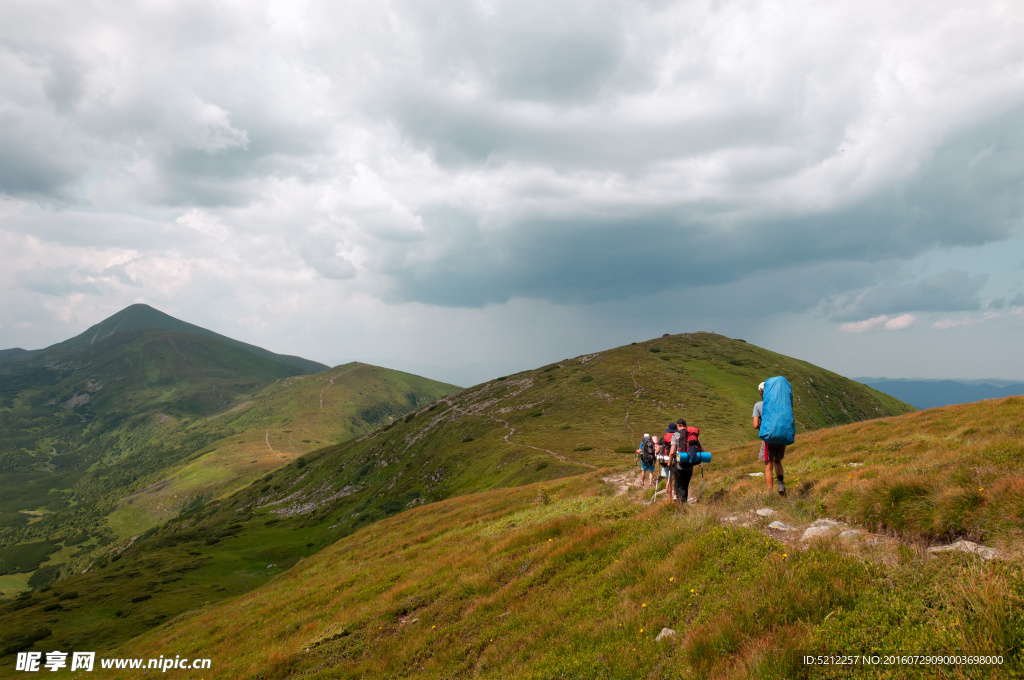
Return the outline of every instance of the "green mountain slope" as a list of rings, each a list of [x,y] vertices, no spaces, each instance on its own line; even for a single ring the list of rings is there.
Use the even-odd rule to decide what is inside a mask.
[[[456,391],[461,388],[414,375],[353,361],[314,375],[290,377],[270,384],[239,405],[191,428],[235,433],[211,444],[171,469],[147,486],[122,499],[108,520],[119,536],[138,534],[177,514],[184,506],[230,493],[243,487],[259,475],[313,450],[363,434],[416,408]],[[165,426],[170,436],[173,421]]]
[[[57,641],[74,636],[105,648],[176,615],[215,600],[245,592],[355,530],[413,506],[471,492],[559,478],[600,468],[623,469],[633,464],[632,451],[644,431],[659,432],[680,414],[701,428],[705,447],[713,451],[755,440],[749,419],[758,381],[783,373],[793,382],[800,434],[822,427],[913,410],[905,404],[815,366],[717,335],[700,333],[667,337],[577,358],[492,381],[443,398],[363,437],[310,453],[269,474],[229,498],[191,509],[140,539],[127,550],[99,559],[89,571],[59,585],[80,593],[75,606],[49,612],[46,625],[27,608],[10,635],[25,635],[41,624],[51,629]],[[115,606],[141,595],[140,583],[151,583],[152,595],[146,605],[127,609]]]
[[[1024,585],[1019,556],[1024,468],[1020,439],[1024,398],[941,409],[805,433],[787,454],[788,475],[800,480],[790,498],[764,497],[748,443],[722,449],[708,471],[710,492],[698,506],[649,505],[639,491],[619,493],[595,472],[565,479],[468,495],[413,509],[357,531],[246,596],[193,611],[105,655],[153,659],[168,652],[213,661],[207,678],[462,677],[499,678],[670,678],[1017,677],[1024,672]],[[802,659],[806,655],[973,655],[999,657],[999,664],[882,662],[875,668],[809,668]],[[801,526],[827,515],[881,534],[802,541],[799,534],[773,530],[751,510],[767,505],[786,522]],[[983,538],[1001,547],[1005,558],[988,562],[967,553],[928,554],[916,540],[952,536]],[[69,610],[81,606],[58,592],[27,597],[19,613],[56,601]],[[148,602],[122,608],[121,617],[153,616]],[[162,583],[181,568],[171,564],[147,576]],[[39,650],[61,645],[57,631]],[[247,522],[258,523],[267,515],[256,512]],[[663,628],[676,635],[657,642]],[[736,515],[754,518],[738,527]],[[110,677],[134,677],[127,670]]]
[[[246,345],[203,334],[160,328],[124,329],[151,320],[193,328],[139,305],[92,328],[92,333],[0,365],[0,546],[8,556],[0,561],[0,592],[24,588],[38,566],[45,563],[47,579],[57,575],[60,565],[86,567],[93,555],[110,550],[118,541],[138,534],[191,505],[243,486],[254,477],[309,450],[367,432],[381,423],[459,388],[418,377],[361,364],[350,364],[313,376],[267,352],[254,352]]]

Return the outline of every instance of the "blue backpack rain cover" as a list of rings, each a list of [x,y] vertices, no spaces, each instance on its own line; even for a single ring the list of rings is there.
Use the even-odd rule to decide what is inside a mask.
[[[793,399],[791,385],[785,377],[779,376],[766,379],[763,393],[762,416],[759,432],[759,438],[770,444],[785,445],[793,444],[795,440],[795,420],[793,408]]]

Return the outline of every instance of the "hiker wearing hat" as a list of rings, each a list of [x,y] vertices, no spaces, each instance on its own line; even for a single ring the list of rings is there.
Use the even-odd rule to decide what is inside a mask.
[[[662,438],[661,447],[661,455],[659,456],[660,470],[661,477],[666,480],[666,494],[668,502],[672,502],[674,497],[673,490],[673,475],[672,462],[669,456],[671,449],[673,436],[677,434],[677,423],[673,422],[668,425],[665,433]]]
[[[636,452],[639,456],[641,467],[641,487],[645,487],[647,475],[649,472],[652,488],[656,483],[654,475],[655,464],[659,447],[649,433],[645,433],[641,443]]]
[[[686,504],[689,500],[688,489],[693,473],[693,465],[690,461],[689,450],[689,432],[698,432],[697,428],[688,428],[685,420],[681,418],[676,421],[677,429],[671,440],[670,458],[673,463],[673,474],[676,500],[681,504]],[[699,443],[694,436],[696,450],[702,450]]]
[[[773,489],[773,470],[778,479],[778,491],[781,497],[786,495],[786,490],[784,482],[782,461],[787,447],[783,444],[770,444],[762,440],[759,458],[765,462],[765,471],[764,475],[768,492],[771,493]],[[765,383],[761,382],[758,387],[759,394],[762,396],[762,400],[755,403],[753,411],[753,426],[756,431],[760,429],[763,410],[763,395]]]

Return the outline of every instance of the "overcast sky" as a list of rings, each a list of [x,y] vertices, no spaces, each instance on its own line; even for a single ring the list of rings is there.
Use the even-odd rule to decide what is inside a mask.
[[[758,2],[495,0],[300,2],[119,2],[0,0],[0,347],[39,348],[67,338],[136,301],[240,340],[334,365],[357,359],[467,385],[500,375],[670,332],[717,331],[854,376],[1024,379],[1024,5],[1013,2]]]

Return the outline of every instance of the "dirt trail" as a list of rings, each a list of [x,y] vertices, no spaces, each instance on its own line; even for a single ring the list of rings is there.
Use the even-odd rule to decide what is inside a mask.
[[[630,439],[632,444],[636,439],[636,434],[629,421],[631,404],[638,398],[644,389],[635,378],[635,373],[640,367],[643,357],[637,359],[637,365],[631,371],[630,376],[635,388],[633,395],[634,399],[627,401],[626,407],[625,423],[631,434]]]
[[[702,500],[693,501],[694,488],[691,484],[691,503],[695,502],[711,512],[721,525],[752,529],[795,550],[803,550],[825,537],[837,538],[848,550],[868,559],[890,562],[899,558],[897,551],[898,545],[906,545],[919,550],[921,545],[895,536],[879,533],[839,520],[823,517],[810,521],[791,514],[785,506],[767,507],[775,504],[775,498],[765,498],[762,508],[731,509]],[[615,489],[615,496],[629,495],[638,503],[666,502],[662,495],[655,501],[653,487],[641,488],[638,475],[631,471],[624,471],[602,478]],[[970,553],[983,560],[1013,559],[1012,553],[964,540],[959,540],[947,545],[932,545],[927,548],[928,554],[955,551]]]
[[[280,459],[283,459],[279,453],[271,446],[269,439],[269,430],[266,430],[265,435],[265,439],[267,447]]]
[[[634,470],[630,470],[622,472],[603,478],[604,481],[612,486],[615,490],[615,496],[620,496],[625,494],[632,488],[638,489],[641,488],[639,477]],[[653,493],[653,487],[650,492]]]
[[[324,410],[324,392],[328,387],[333,386],[335,380],[339,378],[347,373],[352,371],[356,367],[351,367],[342,371],[334,376],[329,378],[329,383],[326,387],[321,390],[319,397],[319,407],[321,412],[325,411]]]
[[[562,461],[570,464],[597,470],[597,467],[591,464],[569,458],[557,452],[523,443],[511,441],[511,436],[515,433],[515,428],[510,425],[509,422],[498,418],[493,415],[487,414],[491,419],[504,425],[509,431],[504,437],[505,442],[513,445],[520,446],[547,453]]]
[[[452,408],[452,412],[465,415],[486,416],[510,430],[504,435],[504,441],[512,445],[519,446],[546,453],[565,463],[590,469],[598,469],[594,465],[570,458],[558,452],[524,443],[512,441],[511,437],[515,431],[508,421],[496,416],[488,410],[497,404],[498,400],[494,399],[485,400],[471,404],[469,408],[463,408],[449,395],[442,400]],[[532,380],[526,380],[517,385],[510,394],[504,395],[503,399],[509,399],[516,396],[532,385]],[[515,408],[531,408],[536,405],[528,405]]]

